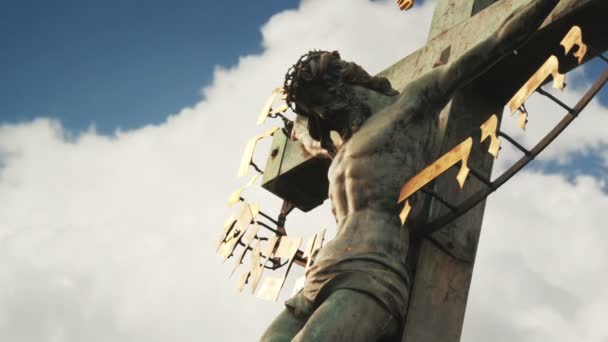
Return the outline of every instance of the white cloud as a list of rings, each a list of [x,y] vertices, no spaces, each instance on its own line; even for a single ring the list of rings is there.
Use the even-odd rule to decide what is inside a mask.
[[[598,310],[608,304],[608,292],[605,285],[608,280],[606,276],[608,253],[604,247],[608,237],[608,233],[602,228],[603,208],[608,207],[608,196],[600,190],[600,181],[589,177],[580,177],[572,185],[562,176],[527,172],[517,178],[517,184],[510,184],[493,196],[487,208],[466,319],[463,340],[468,341],[482,341],[490,339],[532,341],[570,341],[576,338],[587,341],[599,341],[608,337],[608,330],[600,321],[602,316]]]
[[[553,160],[565,165],[572,160],[572,156],[576,154],[597,154],[606,162],[605,156],[600,153],[608,144],[608,137],[603,130],[608,124],[608,118],[605,108],[596,100],[592,100],[578,118],[541,154],[539,159],[544,161]],[[529,120],[525,132],[519,128],[517,114],[510,116],[506,109],[501,128],[510,134],[526,147],[530,149],[560,121],[566,114],[565,110],[549,99],[535,92],[526,103],[526,107],[529,112]],[[565,104],[573,108],[600,75],[591,75],[590,79],[584,79],[583,67],[570,72],[567,76],[567,82],[578,85],[574,87],[569,86],[563,91],[554,90],[549,83],[543,87]],[[499,163],[509,162],[520,157],[521,153],[513,153],[505,151]],[[604,89],[600,94],[605,93]],[[509,144],[506,141],[503,145]]]
[[[68,138],[60,123],[46,119],[15,125],[0,125],[0,204],[0,339],[10,341],[146,341],[254,340],[282,307],[233,290],[235,279],[227,279],[231,264],[222,264],[212,247],[221,225],[231,211],[224,205],[227,195],[242,182],[234,179],[245,139],[263,130],[252,125],[270,90],[280,84],[285,70],[303,53],[311,49],[339,50],[345,59],[356,61],[375,74],[424,43],[433,5],[428,2],[407,13],[398,12],[393,1],[341,0],[337,1],[304,0],[299,9],[276,14],[263,28],[263,54],[243,56],[235,66],[216,68],[213,84],[204,89],[202,101],[172,116],[165,123],[101,137],[93,130]],[[606,269],[605,255],[599,246],[607,240],[598,224],[607,197],[595,189],[596,181],[585,177],[571,185],[559,177],[529,174],[517,178],[522,187],[510,186],[490,202],[465,329],[465,340],[486,340],[498,332],[505,336],[544,337],[559,333],[563,340],[582,331],[597,331],[589,338],[601,336],[599,319],[608,299],[598,272]],[[296,225],[312,224],[314,230],[330,225],[327,212],[310,215],[295,214],[291,221]],[[604,139],[600,128],[592,127],[587,146]],[[573,127],[574,142],[590,130]],[[276,200],[264,205],[270,212],[276,212]],[[565,148],[554,151],[555,156],[563,155]]]

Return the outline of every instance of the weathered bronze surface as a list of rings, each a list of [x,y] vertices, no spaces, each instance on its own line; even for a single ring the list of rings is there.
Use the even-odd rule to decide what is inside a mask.
[[[262,341],[286,340],[307,341],[330,337],[335,341],[366,341],[384,338],[394,340],[399,338],[407,310],[409,291],[409,276],[405,259],[409,250],[408,225],[403,228],[399,221],[399,208],[396,202],[403,184],[425,167],[432,132],[439,124],[439,113],[455,92],[464,87],[503,57],[524,43],[557,4],[559,0],[536,0],[517,10],[496,32],[458,56],[450,56],[450,62],[414,79],[396,96],[385,80],[371,77],[358,66],[341,60],[336,52],[315,52],[297,64],[289,76],[298,82],[286,83],[285,91],[295,104],[296,111],[309,119],[308,131],[311,137],[317,137],[328,151],[336,148],[328,137],[331,130],[339,132],[344,143],[333,159],[329,171],[329,196],[338,227],[337,237],[319,252],[313,266],[309,269],[303,291],[287,303],[287,308],[263,336]],[[467,159],[472,143],[472,137],[463,143],[460,153],[454,153],[448,162],[464,161],[457,182],[462,186],[465,180]],[[419,218],[423,201],[412,199],[410,215]]]
[[[316,158],[307,151],[300,142],[290,139],[281,130],[274,134],[271,150],[271,155],[266,164],[261,186],[283,199],[295,204],[301,211],[308,211],[320,205],[327,197],[327,191],[329,184],[327,176],[330,160],[323,158]]]

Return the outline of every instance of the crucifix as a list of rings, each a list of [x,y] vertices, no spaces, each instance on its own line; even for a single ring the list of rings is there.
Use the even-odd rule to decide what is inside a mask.
[[[535,70],[545,68],[559,84],[560,75],[607,48],[606,32],[601,16],[608,8],[608,2],[601,0],[563,0],[554,8],[556,0],[536,0],[532,2],[551,4],[552,12],[527,42],[511,54],[502,56],[498,63],[488,63],[489,69],[475,71],[475,79],[461,86],[457,74],[488,56],[472,53],[471,49],[488,40],[514,12],[531,1],[527,0],[439,0],[427,45],[380,73],[390,84],[382,82],[382,78],[366,78],[358,66],[343,62],[337,53],[319,52],[300,60],[284,87],[293,91],[286,101],[296,102],[295,113],[308,115],[308,132],[321,143],[320,149],[335,159],[346,158],[344,148],[356,151],[353,160],[358,159],[357,153],[371,153],[368,163],[373,162],[373,151],[375,139],[360,138],[381,132],[399,135],[377,117],[349,117],[348,125],[328,115],[327,105],[337,113],[359,104],[347,96],[372,97],[361,85],[383,95],[367,103],[370,109],[390,107],[397,89],[404,92],[420,90],[412,83],[455,61],[470,59],[465,67],[453,70],[441,84],[452,84],[459,90],[449,93],[452,100],[442,104],[443,109],[431,126],[422,123],[425,118],[407,120],[406,129],[425,129],[430,142],[423,151],[412,151],[418,158],[396,156],[396,162],[413,167],[458,152],[458,148],[467,149],[466,160],[460,158],[461,169],[446,167],[446,177],[438,178],[424,189],[426,194],[410,198],[413,193],[402,190],[403,199],[408,199],[401,217],[404,223],[408,215],[423,227],[425,222],[440,222],[450,215],[449,211],[458,212],[461,198],[474,197],[487,186],[494,190],[495,183],[489,180],[497,147],[494,143],[503,107]],[[383,279],[377,287],[400,288],[391,277],[409,278],[407,314],[390,316],[402,320],[396,325],[405,327],[402,341],[459,341],[485,204],[483,196],[438,229],[431,225],[424,229],[415,229],[408,245],[407,260],[411,275],[391,271],[399,267],[373,253],[366,253],[370,245],[360,247],[353,239],[346,245],[334,244],[321,263],[311,267],[321,269],[311,281],[324,284],[315,296],[331,294],[331,288],[373,292],[377,290],[373,282]],[[303,153],[301,143],[272,130],[274,138],[271,153],[264,172],[262,186],[304,211],[315,208],[327,198],[329,182],[326,175],[331,162]],[[350,183],[346,183],[347,190],[335,190],[342,177],[356,171],[334,161],[329,172],[334,188],[329,190],[330,195],[350,197],[351,201],[332,198],[336,220],[362,228],[368,221],[376,224],[390,220],[374,210],[351,216],[350,212],[371,204],[356,201],[358,194],[348,194]],[[297,76],[305,80],[315,79],[314,74],[334,64],[339,66],[344,78],[357,86],[338,104],[313,82],[306,91],[298,91]],[[369,278],[352,276],[353,272],[341,270],[336,277],[328,276],[322,262],[335,260],[341,250],[356,256],[343,265],[368,267]],[[275,246],[275,238],[265,254],[280,254],[293,260],[296,256],[300,240]],[[340,138],[347,140],[359,132],[358,138],[346,143],[339,153],[336,148],[339,143],[329,143],[329,129],[322,129],[322,124],[337,129]],[[305,314],[314,304],[296,296],[288,305],[297,314]],[[407,239],[402,231],[381,241],[359,234],[373,244],[384,244],[386,249],[396,249],[389,240]],[[485,145],[472,143],[467,137],[481,126],[482,140],[490,140],[491,155]],[[399,106],[417,106],[416,102],[436,96],[422,91]],[[466,165],[477,180],[463,188],[462,170]],[[563,42],[563,37],[571,34],[578,39],[576,53],[569,53],[575,45]],[[373,184],[361,184],[353,188],[369,193],[379,189]],[[246,210],[237,225],[248,224],[253,214]],[[334,302],[337,306],[352,295],[343,290]],[[592,49],[585,55],[579,32],[585,32],[585,40]],[[528,93],[512,101],[515,109],[521,108]],[[226,250],[226,256],[246,231],[240,228],[241,233]],[[259,281],[259,272],[244,275],[243,284],[250,276]],[[394,160],[379,157],[383,168]],[[393,305],[393,301],[379,298],[386,307]],[[376,307],[372,300],[367,308],[372,312]],[[366,106],[359,106],[356,113],[365,112]],[[357,296],[364,306],[367,297]],[[409,199],[413,204],[412,214],[409,214]],[[361,325],[370,323],[361,316]],[[520,115],[525,125],[526,112]],[[486,51],[491,54],[500,45]],[[356,146],[363,139],[366,145]],[[350,175],[355,183],[359,177]],[[252,242],[255,232],[247,241]],[[390,119],[390,111],[384,117]]]

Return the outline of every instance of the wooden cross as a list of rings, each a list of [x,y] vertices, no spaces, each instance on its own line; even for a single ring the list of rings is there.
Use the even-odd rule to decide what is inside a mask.
[[[479,127],[492,114],[498,114],[500,122],[504,105],[551,54],[564,55],[559,49],[559,42],[574,24],[582,28],[584,41],[595,49],[587,54],[586,61],[608,48],[608,25],[603,24],[603,17],[608,11],[608,0],[562,0],[537,33],[517,53],[505,58],[472,83],[458,91],[440,115],[440,123],[433,140],[435,148],[428,160],[432,161],[465,139],[472,130]],[[414,274],[403,342],[455,342],[460,340],[466,305],[483,216],[485,202],[482,202],[467,213],[430,237],[413,241],[408,262]],[[502,22],[517,8],[531,0],[438,0],[427,45],[379,73],[388,78],[395,89],[401,90],[411,81],[438,66],[450,62],[495,31]],[[307,211],[322,203],[327,197],[326,169],[329,162],[304,156],[297,142],[292,142],[280,135],[275,135],[271,154],[265,169],[263,187]],[[453,180],[457,170],[450,170],[447,176],[436,180],[433,190],[449,202],[455,203],[480,189],[484,184],[470,182],[462,191]],[[494,159],[486,151],[473,149],[469,161],[469,165],[489,180]],[[435,218],[447,209],[433,201],[429,206],[428,219]],[[563,74],[578,65],[574,59],[560,64],[560,70]]]

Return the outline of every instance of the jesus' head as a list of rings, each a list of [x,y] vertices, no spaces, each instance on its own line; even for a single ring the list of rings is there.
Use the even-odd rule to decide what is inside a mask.
[[[297,114],[308,118],[308,129],[312,138],[321,141],[325,148],[331,148],[329,136],[330,131],[337,131],[345,141],[372,114],[370,108],[357,90],[357,88],[369,90],[387,96],[393,96],[399,93],[391,87],[390,83],[385,77],[372,76],[361,67],[355,63],[342,60],[338,51],[311,51],[300,58],[297,62],[288,72],[285,79],[284,89],[287,96],[287,102]]]

